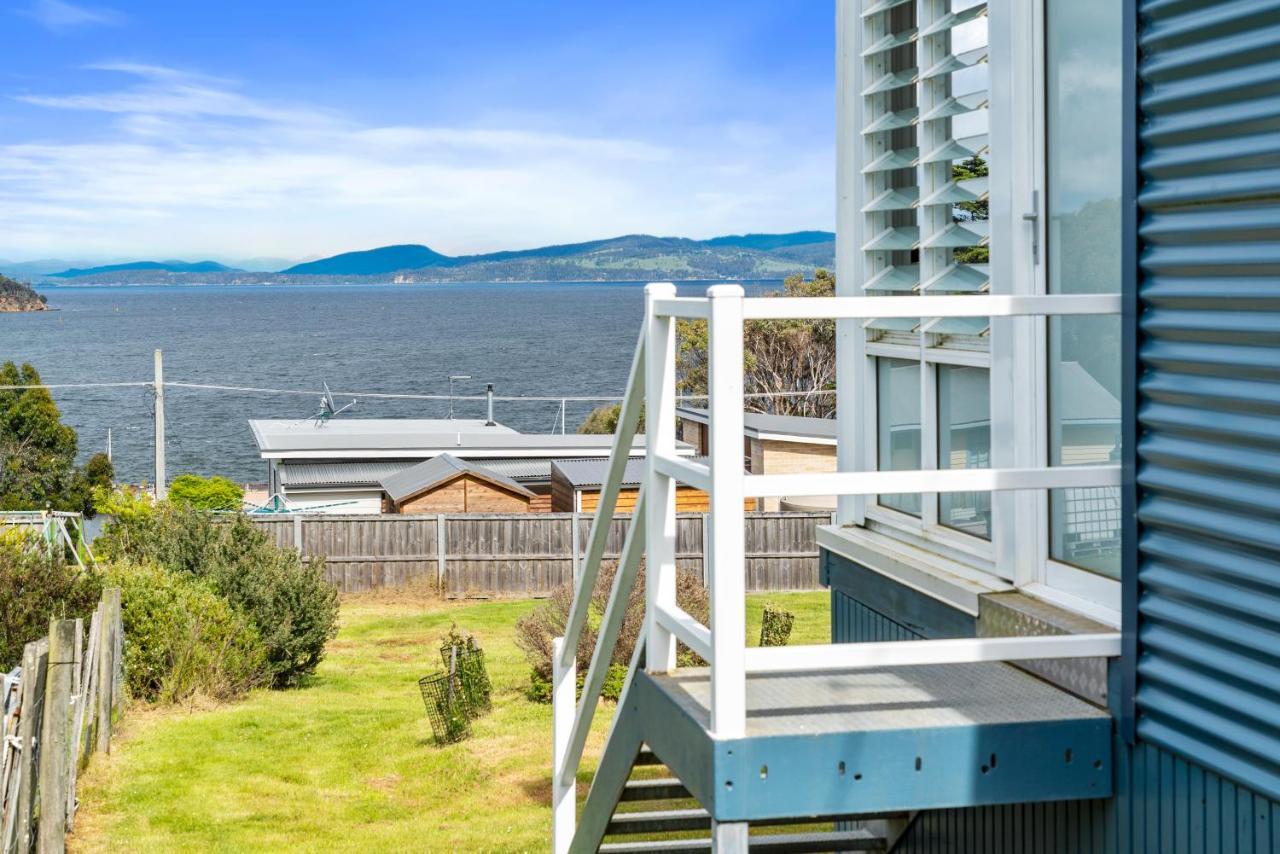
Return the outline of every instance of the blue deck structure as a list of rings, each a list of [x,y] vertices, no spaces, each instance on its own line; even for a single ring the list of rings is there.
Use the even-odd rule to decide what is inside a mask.
[[[642,398],[649,427],[646,478],[610,602],[624,601],[646,559],[644,632],[585,804],[575,809],[575,777],[621,611],[610,606],[577,708],[573,659],[587,607],[579,602],[555,653],[554,851],[1280,852],[1280,178],[1280,4],[1274,0],[989,0],[838,0],[838,295],[831,300],[751,299],[723,285],[697,300],[653,284],[600,514],[608,520]],[[742,324],[750,319],[834,318],[838,342],[838,473],[742,474]],[[839,495],[835,523],[818,530],[823,580],[831,588],[831,645],[745,649],[740,517],[743,497]],[[709,322],[710,454],[704,465],[674,455],[674,319]],[[709,492],[711,620],[704,626],[674,602],[673,491],[677,481]],[[593,585],[604,537],[592,532],[578,599]],[[677,641],[710,667],[677,667]]]

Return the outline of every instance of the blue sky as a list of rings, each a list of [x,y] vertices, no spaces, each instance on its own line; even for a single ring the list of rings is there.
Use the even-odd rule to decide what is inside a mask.
[[[636,232],[691,236],[832,227],[834,203],[834,4],[828,0],[720,0],[627,2],[499,0],[337,3],[221,0],[217,3],[155,2],[85,4],[63,0],[0,0],[0,258],[300,258],[390,243],[416,242],[450,254],[523,247]]]

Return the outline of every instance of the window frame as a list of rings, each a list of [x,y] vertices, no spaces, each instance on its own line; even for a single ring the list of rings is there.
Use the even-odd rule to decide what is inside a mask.
[[[841,430],[842,443],[852,438],[854,447],[841,453],[841,469],[875,470],[878,466],[877,359],[883,357],[916,361],[921,369],[921,465],[926,471],[938,468],[937,364],[952,364],[987,368],[990,385],[991,419],[991,466],[1003,468],[1045,467],[1049,464],[1048,321],[1043,317],[992,318],[985,351],[941,347],[937,336],[918,331],[915,343],[868,341],[867,329],[845,327],[840,339],[844,412],[852,404],[856,413]],[[1000,5],[988,22],[990,101],[997,106],[989,112],[992,172],[990,198],[991,294],[1047,294],[1047,113],[1045,21],[1047,0]],[[1120,625],[1121,581],[1050,558],[1049,492],[993,493],[991,541],[940,524],[937,493],[923,494],[920,518],[880,505],[876,496],[841,501],[840,520],[927,549],[930,554],[991,576],[992,586],[1010,585],[1054,604],[1111,625]],[[842,215],[841,270],[853,275],[844,293],[861,294],[863,227],[856,205]],[[842,95],[843,126],[861,127],[862,105],[856,84]],[[856,135],[839,149],[842,162],[863,142]],[[856,168],[844,180],[859,179]],[[848,69],[862,67],[855,59]]]

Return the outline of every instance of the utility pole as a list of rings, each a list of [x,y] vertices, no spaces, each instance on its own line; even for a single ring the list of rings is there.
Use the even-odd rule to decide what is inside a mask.
[[[164,392],[162,351],[156,348],[154,356],[155,468],[155,492],[157,500],[165,499],[167,493],[166,482]]]

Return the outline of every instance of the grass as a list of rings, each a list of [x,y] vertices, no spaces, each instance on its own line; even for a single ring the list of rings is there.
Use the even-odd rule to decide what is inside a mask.
[[[73,851],[430,851],[545,851],[549,832],[550,707],[523,698],[529,669],[513,641],[515,620],[538,604],[530,601],[451,602],[397,600],[385,594],[344,601],[341,629],[316,677],[297,691],[257,691],[239,703],[213,708],[133,708],[121,723],[111,756],[98,756],[80,781],[81,807],[70,846]],[[453,621],[477,634],[486,650],[494,691],[494,712],[476,721],[470,741],[436,748],[415,680],[437,666],[439,639]],[[747,637],[758,641],[762,603],[770,598],[797,614],[792,643],[823,643],[829,640],[828,597],[824,592],[749,597]],[[595,721],[581,779],[588,782],[613,710],[606,704]]]

